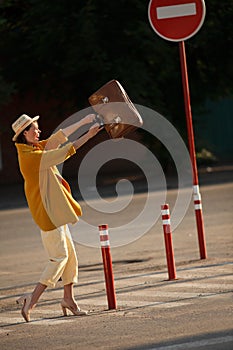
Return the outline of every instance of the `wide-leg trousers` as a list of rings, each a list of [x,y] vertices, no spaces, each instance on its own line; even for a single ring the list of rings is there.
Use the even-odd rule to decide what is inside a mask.
[[[51,287],[55,287],[57,282],[61,277],[63,285],[66,285],[72,283],[77,283],[78,277],[78,262],[76,253],[73,241],[70,232],[68,225],[65,225],[50,231],[41,231],[41,234],[43,245],[48,255],[49,259],[48,263],[45,269],[40,278],[39,282],[47,286]]]

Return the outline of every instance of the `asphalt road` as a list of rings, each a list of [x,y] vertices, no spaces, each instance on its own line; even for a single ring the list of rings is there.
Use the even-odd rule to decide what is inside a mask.
[[[75,294],[80,306],[90,311],[89,315],[84,317],[63,317],[59,303],[62,296],[62,288],[60,281],[55,289],[48,289],[43,295],[31,315],[32,321],[27,324],[22,319],[19,308],[15,302],[16,298],[25,292],[30,292],[37,281],[46,263],[46,256],[41,243],[39,230],[34,224],[27,208],[5,208],[0,211],[0,268],[1,272],[0,281],[0,338],[1,350],[10,349],[22,350],[47,348],[52,350],[63,349],[157,349],[164,350],[191,349],[226,350],[233,348],[233,311],[232,302],[233,280],[232,276],[233,268],[233,222],[232,218],[233,204],[233,180],[209,184],[204,184],[201,188],[208,259],[200,259],[195,220],[192,202],[180,225],[173,233],[173,241],[177,276],[177,280],[168,280],[162,225],[160,220],[144,235],[132,243],[111,249],[117,302],[117,310],[108,310],[101,253],[100,249],[76,244],[79,260],[79,283],[75,288]],[[134,199],[132,214],[137,212],[137,207],[145,198],[143,193],[138,193]],[[169,203],[174,203],[176,191],[170,190],[167,199]],[[98,216],[92,218],[97,224]]]

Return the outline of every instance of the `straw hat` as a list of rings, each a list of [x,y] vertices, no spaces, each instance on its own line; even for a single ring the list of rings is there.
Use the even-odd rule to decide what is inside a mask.
[[[32,118],[25,114],[23,114],[12,124],[12,128],[15,133],[14,137],[11,139],[14,141],[16,141],[17,138],[20,133],[28,126],[32,123],[38,120],[39,118],[39,116],[34,116],[36,117]]]

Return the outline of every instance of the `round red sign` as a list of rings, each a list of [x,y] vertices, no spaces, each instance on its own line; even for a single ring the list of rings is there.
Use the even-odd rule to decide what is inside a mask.
[[[205,4],[204,0],[150,0],[148,11],[148,15],[151,26],[158,35],[167,40],[176,42],[185,40],[191,37],[196,34],[201,27],[204,21],[205,15]]]

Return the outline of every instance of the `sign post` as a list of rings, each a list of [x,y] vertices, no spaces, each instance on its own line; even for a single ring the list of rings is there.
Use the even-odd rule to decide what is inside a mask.
[[[196,34],[203,24],[205,16],[205,5],[204,0],[151,0],[148,9],[148,15],[150,23],[153,29],[158,35],[164,39],[175,42],[179,42],[179,47],[181,68],[184,99],[189,148],[189,151],[192,164],[193,182],[193,195],[199,244],[200,258],[207,259],[205,236],[203,217],[200,191],[199,186],[196,158],[192,117],[187,69],[185,47],[184,41]]]

